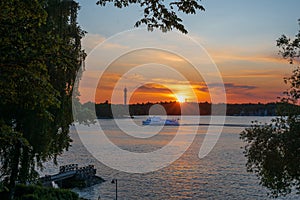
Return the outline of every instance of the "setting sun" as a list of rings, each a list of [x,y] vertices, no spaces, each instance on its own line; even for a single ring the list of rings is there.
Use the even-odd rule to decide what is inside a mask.
[[[185,102],[186,100],[185,96],[181,95],[176,95],[177,101],[181,103]]]

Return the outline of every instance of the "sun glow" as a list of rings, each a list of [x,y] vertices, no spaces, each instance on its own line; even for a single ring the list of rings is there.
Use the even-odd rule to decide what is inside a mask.
[[[186,97],[182,95],[176,95],[177,101],[181,103],[185,102],[186,101]]]

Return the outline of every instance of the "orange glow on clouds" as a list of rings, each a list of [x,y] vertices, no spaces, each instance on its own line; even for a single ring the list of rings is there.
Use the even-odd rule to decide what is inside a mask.
[[[100,80],[96,91],[96,95],[91,94],[91,89],[89,85],[87,85],[80,90],[81,96],[81,101],[84,102],[90,101],[100,103],[107,101],[112,102],[113,90],[117,97],[117,101],[112,103],[122,104],[124,101],[123,97],[124,93],[123,90],[126,85],[128,92],[127,102],[131,104],[137,103],[174,101],[183,102],[187,101],[190,102],[211,102],[210,96],[210,92],[204,82],[185,82],[173,80],[174,79],[165,80],[163,84],[156,84],[156,83],[140,85],[136,89],[136,85],[128,83],[121,88],[116,88],[116,83],[120,77],[120,74],[109,73]],[[284,88],[278,91],[278,88],[286,86],[279,81],[279,83],[274,82],[274,78],[270,78],[270,83],[266,77],[264,84],[268,90],[258,86],[247,84],[247,78],[244,78],[245,83],[224,83],[227,97],[227,103],[255,103],[259,102],[263,103],[276,101],[276,97],[280,96]],[[213,90],[218,86],[210,85],[210,90]],[[143,78],[139,76],[136,78],[142,80]]]
[[[125,85],[128,90],[128,96],[127,101],[132,104],[135,103],[151,102],[170,101],[176,101],[183,102],[186,100],[189,102],[211,102],[208,87],[202,82],[183,83],[179,81],[177,84],[174,80],[169,80],[170,83],[166,83],[162,85],[156,84],[149,84],[141,85],[135,89],[135,85],[127,84]],[[235,83],[230,82],[224,83],[227,97],[227,103],[255,103],[259,102],[263,103],[276,101],[276,97],[280,96],[284,90],[285,86],[280,79],[275,79],[276,81],[272,77],[268,78],[265,78],[265,82],[261,83],[264,87],[247,84],[248,79],[243,77],[244,83]],[[92,89],[87,85],[80,90],[81,96],[81,101],[84,102],[90,101],[99,103],[107,101],[111,102],[112,94],[113,89],[118,98],[117,103],[123,104],[123,90],[125,86],[120,88],[114,88],[117,80],[119,79],[120,75],[116,74],[112,74],[102,79],[99,83],[95,96],[91,93]],[[192,87],[192,93],[187,89],[189,86]],[[211,85],[209,89],[214,90],[214,85]]]
[[[89,80],[94,80],[99,83],[95,94],[92,94],[92,87],[87,80],[81,87],[80,94],[81,103],[89,101],[100,103],[107,100],[111,103],[113,92],[117,95],[115,103],[124,103],[123,92],[124,87],[128,88],[127,101],[130,103],[155,102],[165,101],[194,102],[211,102],[209,90],[202,77],[189,63],[179,56],[163,51],[154,51],[149,49],[130,53],[120,57],[109,66],[101,78],[95,76],[95,72],[99,69],[90,69],[85,72],[85,78]],[[276,99],[288,87],[283,84],[283,77],[288,76],[291,72],[286,62],[278,58],[276,52],[272,54],[255,52],[244,52],[241,49],[227,48],[226,49],[210,50],[209,52],[216,63],[222,75],[226,91],[227,103],[255,103],[259,102],[263,103],[276,101]],[[107,46],[107,53],[117,48],[127,48],[116,44]],[[96,42],[104,38],[93,36],[89,42],[92,46]],[[217,91],[218,85],[211,84],[209,87],[211,91]],[[101,65],[101,61],[96,60],[97,66]],[[145,66],[140,70],[132,70],[142,66]],[[177,70],[178,74],[172,72]],[[144,63],[151,63],[146,65]],[[178,76],[179,73],[182,77]]]

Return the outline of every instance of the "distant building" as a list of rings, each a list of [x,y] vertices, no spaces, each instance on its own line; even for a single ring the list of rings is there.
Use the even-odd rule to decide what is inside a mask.
[[[124,105],[127,105],[127,88],[125,86],[124,91]]]

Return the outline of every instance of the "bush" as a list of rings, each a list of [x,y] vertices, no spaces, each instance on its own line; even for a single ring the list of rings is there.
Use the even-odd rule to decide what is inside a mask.
[[[17,185],[15,192],[15,199],[18,200],[77,200],[81,199],[77,196],[79,195],[69,190],[63,189],[58,189],[33,185],[25,186],[27,185]]]

